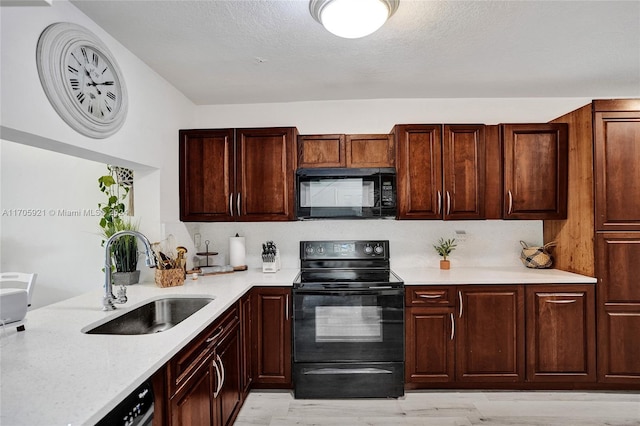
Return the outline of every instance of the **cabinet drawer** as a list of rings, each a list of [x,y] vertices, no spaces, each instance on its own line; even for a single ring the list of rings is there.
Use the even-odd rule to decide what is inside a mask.
[[[451,287],[411,286],[405,287],[406,306],[455,306],[455,289]]]
[[[216,344],[233,330],[239,323],[238,307],[234,305],[225,312],[222,316],[206,329],[187,346],[169,361],[167,372],[168,378],[169,394],[173,395],[210,355],[213,351]]]

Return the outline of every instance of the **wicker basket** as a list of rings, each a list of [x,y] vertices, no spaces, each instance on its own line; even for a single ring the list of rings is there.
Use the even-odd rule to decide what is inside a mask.
[[[179,268],[173,269],[155,269],[155,282],[157,286],[162,288],[180,286],[184,285],[185,277],[185,273],[183,269]]]
[[[542,269],[551,268],[553,264],[553,258],[549,252],[550,248],[556,245],[555,241],[548,243],[543,246],[528,246],[524,241],[520,241],[523,248],[520,257],[524,265],[529,268]]]

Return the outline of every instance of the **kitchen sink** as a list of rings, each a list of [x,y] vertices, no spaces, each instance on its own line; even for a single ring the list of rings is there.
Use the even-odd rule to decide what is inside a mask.
[[[181,322],[214,300],[214,297],[169,297],[152,300],[138,307],[132,308],[121,315],[101,324],[92,324],[82,329],[82,333],[91,334],[134,335],[152,334],[168,330]]]

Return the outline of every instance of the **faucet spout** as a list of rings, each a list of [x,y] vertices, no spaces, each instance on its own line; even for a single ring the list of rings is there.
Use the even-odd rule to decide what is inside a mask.
[[[114,241],[120,237],[127,235],[136,237],[142,241],[145,247],[145,253],[146,257],[145,264],[150,267],[156,267],[155,258],[149,240],[141,232],[130,230],[123,230],[112,235],[104,244],[105,248],[105,277],[103,303],[102,311],[106,311],[115,310],[116,308],[113,302],[115,298],[112,291],[111,249],[111,246]]]

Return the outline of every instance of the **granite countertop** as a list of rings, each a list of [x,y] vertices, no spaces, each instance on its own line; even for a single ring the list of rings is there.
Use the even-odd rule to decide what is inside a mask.
[[[102,312],[101,307],[102,290],[98,284],[96,290],[28,313],[25,332],[18,333],[14,326],[0,331],[1,402],[0,425],[69,425],[92,424],[99,420],[131,392],[160,368],[253,286],[291,286],[299,269],[282,270],[276,273],[264,273],[256,268],[248,271],[202,277],[194,281],[189,276],[182,287],[159,288],[153,283],[145,283],[128,286],[129,301],[114,312]],[[133,308],[150,299],[174,295],[188,295],[215,296],[215,300],[170,330],[152,335],[131,336],[82,334],[81,329],[96,322],[104,322],[106,317],[121,315],[123,310]],[[536,270],[524,268],[457,268],[446,271],[435,268],[398,268],[393,270],[409,285],[595,283],[597,279],[556,270]]]

